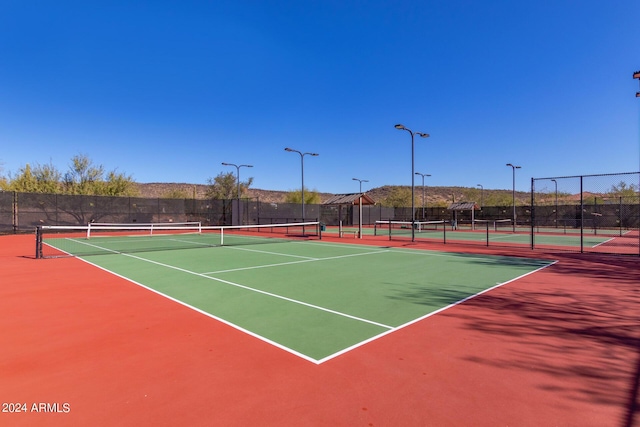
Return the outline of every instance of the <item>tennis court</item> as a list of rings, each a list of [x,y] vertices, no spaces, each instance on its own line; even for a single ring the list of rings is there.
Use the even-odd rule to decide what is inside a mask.
[[[321,363],[402,328],[457,303],[550,265],[551,261],[528,258],[418,251],[379,246],[349,245],[312,240],[292,240],[248,233],[227,233],[225,245],[219,245],[219,235],[163,233],[154,235],[118,233],[110,236],[47,238],[43,244],[79,254],[86,262],[122,277],[314,363]]]
[[[637,259],[473,246],[447,245],[368,235],[363,239],[346,239],[294,227],[288,231],[208,232],[119,230],[73,232],[66,230],[42,236],[42,259],[34,259],[34,235],[0,236],[0,364],[3,370],[1,424],[20,426],[257,425],[414,426],[575,425],[600,427],[637,426],[638,377],[638,318]]]
[[[369,235],[386,236],[390,239],[401,239],[412,238],[440,242],[461,242],[475,244],[496,245],[510,245],[526,247],[531,247],[531,227],[518,226],[514,230],[511,220],[488,221],[478,220],[471,224],[458,224],[454,226],[447,221],[438,220],[434,221],[417,221],[413,224],[407,221],[376,221],[375,227],[363,228],[363,235]],[[637,233],[628,230],[623,233],[618,230],[597,230],[598,234],[592,232],[581,235],[579,231],[562,229],[535,227],[534,232],[535,243],[537,247],[563,248],[571,248],[578,249],[582,246],[588,250],[616,240],[634,239],[633,244],[637,239]]]

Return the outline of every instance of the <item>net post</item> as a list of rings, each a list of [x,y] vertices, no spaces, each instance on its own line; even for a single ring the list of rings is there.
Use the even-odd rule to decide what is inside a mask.
[[[42,259],[42,227],[37,225],[36,230],[36,248],[35,255],[36,259]]]
[[[392,240],[391,235],[392,224],[392,220],[390,218],[389,220],[388,229],[389,241],[391,241]]]
[[[221,227],[220,230],[220,246],[224,246],[224,227]]]
[[[87,230],[86,239],[89,240],[90,240],[91,228],[91,223],[90,221],[87,225]]]
[[[446,224],[446,220],[443,220],[443,224],[442,222],[443,228],[443,244],[446,244],[446,228],[447,228]]]
[[[486,224],[486,245],[488,248],[489,244],[489,221],[487,221]],[[495,220],[494,222],[494,228],[496,225]]]

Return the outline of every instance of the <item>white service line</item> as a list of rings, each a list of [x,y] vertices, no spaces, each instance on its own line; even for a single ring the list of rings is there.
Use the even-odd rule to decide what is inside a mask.
[[[122,255],[161,266],[197,276],[227,284],[233,286],[269,296],[305,306],[355,320],[371,324],[388,329],[393,329],[392,326],[387,325],[366,319],[344,313],[334,310],[286,297],[276,294],[236,283],[215,277],[208,276],[202,273],[198,273],[178,267],[140,257],[130,254],[122,254]]]
[[[343,255],[323,258],[315,258],[301,257],[306,259],[295,261],[261,265],[257,266],[243,267],[232,269],[214,271],[202,273],[207,275],[212,274],[232,272],[239,271],[274,267],[301,263],[321,261],[338,259],[358,256],[378,254],[388,252],[388,250],[384,250],[382,251],[378,251],[354,254]],[[256,251],[259,252],[275,255],[290,256],[296,256],[285,254],[260,251]],[[226,247],[232,249],[240,249],[242,248]]]

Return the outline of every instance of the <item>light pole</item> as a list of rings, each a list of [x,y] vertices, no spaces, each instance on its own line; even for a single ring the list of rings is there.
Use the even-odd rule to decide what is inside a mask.
[[[367,180],[355,178],[352,178],[352,180],[357,181],[359,181],[359,191],[361,195],[362,193],[362,183],[365,182],[370,182]]]
[[[477,184],[478,188],[479,186],[481,190],[481,210],[483,207],[483,196],[484,190],[483,185],[479,184]]]
[[[426,201],[425,184],[424,179],[425,177],[429,177],[432,175],[428,174],[424,174],[419,172],[415,172],[415,175],[418,175],[422,177],[422,199],[423,203],[422,204],[423,216],[423,220],[426,220]]]
[[[415,133],[401,124],[397,124],[393,127],[400,130],[405,130],[409,132],[411,136],[411,178],[411,215],[412,213],[411,223],[412,233],[411,231],[412,238],[412,242],[415,241],[415,207],[414,186],[415,188],[414,179],[415,172],[414,167],[415,162],[414,159],[414,135],[416,134],[421,137],[426,138],[430,136],[430,135],[426,133],[416,132]]]
[[[640,70],[634,72],[633,77],[635,79],[639,79],[639,84],[640,82]],[[640,97],[640,91],[639,91],[637,92],[636,93],[636,97]],[[640,181],[639,184],[640,186]]]
[[[512,192],[513,214],[513,232],[515,232],[516,226],[516,218],[517,218],[516,214],[515,193],[515,170],[521,168],[521,166],[516,166],[510,163],[506,164],[506,166],[508,166],[512,167],[512,177],[513,183],[512,188]]]
[[[240,197],[240,168],[242,167],[246,167],[250,168],[254,167],[251,165],[247,165],[243,164],[244,165],[238,165],[230,163],[222,162],[222,165],[227,166],[232,166],[236,167],[237,173],[237,192],[236,197],[239,201]]]
[[[236,177],[237,183],[237,192],[236,196],[237,202],[237,213],[236,217],[238,218],[236,225],[242,225],[241,220],[242,216],[240,210],[240,167],[246,167],[251,168],[254,166],[245,164],[241,165],[238,165],[231,163],[222,162],[222,165],[227,166],[232,166],[236,167],[237,173]]]
[[[359,181],[359,232],[358,234],[360,239],[362,239],[362,183],[365,182],[370,182],[367,180],[355,178],[352,178],[352,180]]]
[[[301,172],[302,182],[301,195],[302,217],[302,222],[306,221],[305,220],[305,211],[304,190],[304,156],[307,155],[313,156],[317,156],[320,154],[307,152],[303,153],[300,151],[292,149],[287,147],[284,151],[299,153],[301,160]]]
[[[555,225],[557,229],[558,227],[558,197],[557,180],[555,179],[551,179],[551,181],[553,181],[555,185]]]

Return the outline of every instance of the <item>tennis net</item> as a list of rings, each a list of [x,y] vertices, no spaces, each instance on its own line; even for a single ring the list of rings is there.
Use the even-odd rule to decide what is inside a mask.
[[[303,222],[301,223],[267,224],[236,226],[203,226],[199,223],[129,224],[90,224],[86,226],[39,226],[36,230],[36,258],[43,258],[113,254],[227,246],[246,245],[305,239],[321,239],[321,228],[319,222]]]
[[[390,236],[395,235],[412,235],[412,227],[415,233],[445,233],[446,222],[444,220],[424,221],[413,221],[379,220],[374,224],[374,235],[386,235]]]
[[[512,227],[512,220],[510,219],[486,220],[484,219],[473,219],[473,229],[478,230],[501,231],[508,231],[507,229]]]

